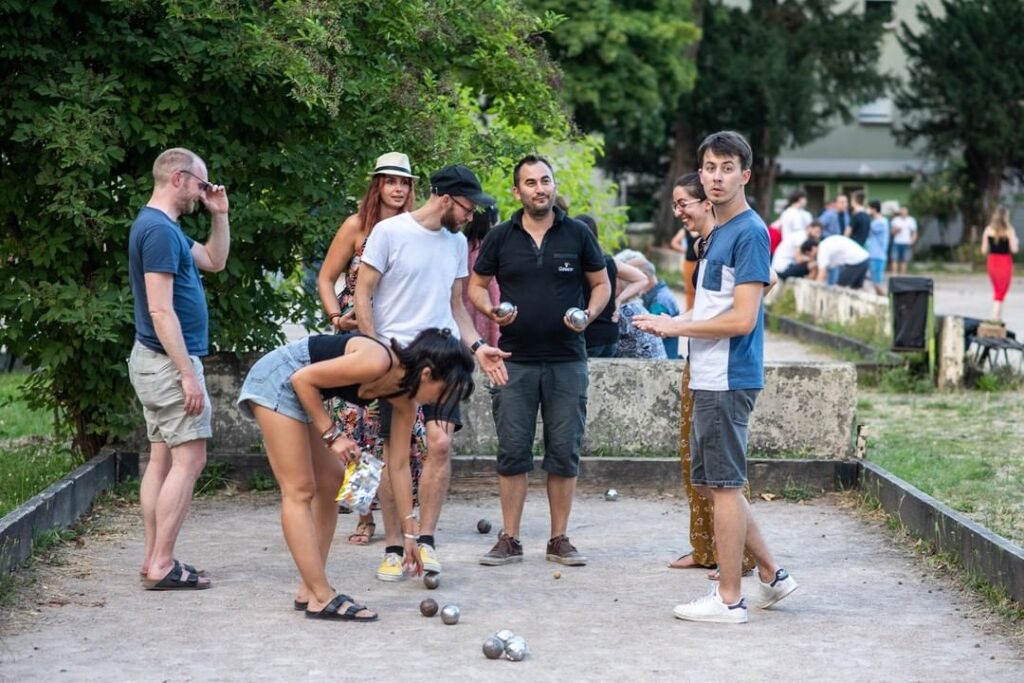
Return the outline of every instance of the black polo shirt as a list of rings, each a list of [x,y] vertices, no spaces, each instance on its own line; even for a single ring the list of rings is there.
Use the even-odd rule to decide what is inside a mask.
[[[512,354],[511,360],[518,362],[581,360],[586,358],[584,336],[568,328],[563,321],[566,310],[572,307],[584,307],[590,289],[585,273],[605,270],[605,260],[596,240],[584,224],[567,217],[563,211],[555,207],[555,222],[545,235],[539,248],[522,226],[523,209],[518,210],[509,220],[494,227],[486,236],[473,270],[482,276],[496,276],[502,299],[518,306],[518,315],[513,323],[501,328],[499,348]]]
[[[870,216],[867,212],[862,210],[856,213],[851,217],[850,222],[851,233],[850,238],[862,246],[864,246],[870,234],[871,221]]]

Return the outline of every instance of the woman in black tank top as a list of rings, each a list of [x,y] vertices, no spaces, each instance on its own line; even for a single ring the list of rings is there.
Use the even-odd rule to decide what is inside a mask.
[[[473,390],[474,357],[450,331],[431,328],[423,331],[405,348],[393,341],[390,347],[374,339],[357,335],[314,335],[271,352],[255,363],[244,383],[237,403],[243,414],[251,414],[262,431],[266,453],[281,490],[283,533],[302,579],[294,606],[308,617],[354,621],[375,621],[378,615],[348,596],[334,592],[325,574],[325,563],[337,518],[335,497],[342,483],[346,463],[359,457],[358,446],[338,430],[324,407],[324,398],[339,397],[354,403],[367,403],[376,399],[388,400],[392,407],[391,445],[386,454],[386,472],[402,521],[406,561],[411,574],[423,572],[416,544],[417,522],[412,513],[412,485],[409,464],[410,434],[418,403],[445,403],[453,396],[465,401]]]

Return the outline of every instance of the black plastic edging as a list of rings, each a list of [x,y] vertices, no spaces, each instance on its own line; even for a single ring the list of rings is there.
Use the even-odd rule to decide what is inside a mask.
[[[952,553],[957,556],[968,573],[981,577],[991,584],[1002,588],[1019,604],[1024,604],[1024,550],[888,472],[874,463],[862,460],[860,483],[861,491],[877,499],[884,510],[895,517],[914,535],[931,542],[939,551]]]
[[[0,571],[7,572],[18,568],[31,556],[33,537],[39,532],[56,527],[63,527],[72,523],[90,508],[97,495],[120,479],[138,474],[138,454],[104,451],[0,519]]]

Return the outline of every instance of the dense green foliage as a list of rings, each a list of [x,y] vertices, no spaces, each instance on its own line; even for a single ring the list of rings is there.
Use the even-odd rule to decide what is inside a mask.
[[[940,10],[921,3],[916,10],[921,29],[915,34],[905,23],[901,26],[900,42],[908,58],[908,76],[895,101],[908,116],[897,136],[905,142],[923,141],[930,152],[941,160],[957,155],[963,162],[955,171],[961,191],[960,208],[966,229],[962,239],[974,241],[998,204],[1001,185],[1007,174],[1024,175],[1024,56],[1024,7],[1019,0],[979,0],[972,2],[943,0]]]
[[[151,190],[150,164],[162,148],[188,146],[206,159],[212,181],[226,185],[231,199],[232,245],[226,271],[204,277],[210,307],[212,348],[239,351],[267,348],[280,339],[279,323],[315,306],[312,296],[274,274],[290,274],[319,255],[343,217],[354,210],[374,158],[384,150],[407,151],[421,177],[444,163],[461,162],[483,171],[534,148],[538,139],[568,140],[570,125],[551,87],[558,79],[538,37],[549,25],[525,12],[515,0],[364,0],[248,2],[233,0],[0,1],[0,197],[5,219],[0,254],[0,341],[38,370],[27,386],[30,400],[57,410],[79,453],[86,455],[135,423],[125,361],[132,339],[132,304],[127,282],[127,239],[129,224]],[[186,234],[205,240],[209,221],[200,216],[182,219]]]
[[[649,170],[649,164],[665,151],[665,131],[675,116],[675,105],[681,95],[692,87],[696,75],[693,56],[686,51],[698,40],[699,31],[692,18],[694,0],[525,0],[531,8],[559,14],[565,19],[553,29],[548,42],[549,50],[564,73],[563,95],[572,110],[575,124],[586,131],[604,134],[606,146],[606,164],[617,170]]]
[[[676,147],[667,181],[696,166],[695,148],[708,133],[723,129],[735,129],[747,135],[755,154],[750,192],[765,215],[774,186],[777,156],[785,148],[805,145],[825,135],[837,120],[850,121],[857,106],[882,96],[888,80],[877,71],[882,33],[881,20],[866,17],[856,8],[830,0],[752,0],[746,10],[717,1],[703,5],[703,37],[697,56],[698,78],[691,94],[683,96],[674,133]],[[658,223],[671,225],[668,198],[664,195]]]

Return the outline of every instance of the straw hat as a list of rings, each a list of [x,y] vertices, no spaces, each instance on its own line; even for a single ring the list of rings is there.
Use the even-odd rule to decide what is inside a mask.
[[[375,168],[372,175],[390,175],[416,179],[419,178],[411,173],[411,165],[408,157],[406,154],[395,152],[390,152],[379,156],[376,162]]]

